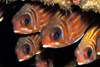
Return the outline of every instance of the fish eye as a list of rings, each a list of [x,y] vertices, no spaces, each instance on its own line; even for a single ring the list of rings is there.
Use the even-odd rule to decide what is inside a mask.
[[[22,25],[24,26],[28,26],[30,22],[31,21],[27,18],[24,19],[24,17],[21,22]]]
[[[87,58],[91,58],[90,57],[92,53],[92,52],[91,48],[86,48],[84,52],[84,56]]]
[[[20,21],[22,26],[28,26],[30,24],[30,20],[31,18],[28,14],[24,14],[21,16],[21,20]]]
[[[29,54],[30,52],[30,48],[29,44],[25,44],[24,48],[23,49],[24,54]]]
[[[50,38],[53,40],[58,40],[60,38],[61,34],[61,29],[59,28],[56,28],[52,29],[52,30],[50,34]]]

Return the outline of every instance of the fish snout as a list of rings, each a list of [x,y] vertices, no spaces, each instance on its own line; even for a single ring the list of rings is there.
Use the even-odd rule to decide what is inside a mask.
[[[17,61],[21,62],[25,60],[26,59],[20,59]]]
[[[77,58],[78,65],[82,65],[87,64],[85,61],[84,57],[81,55],[80,54]]]
[[[51,47],[51,46],[48,42],[48,40],[43,38],[42,41],[43,47],[46,48]]]
[[[74,53],[75,55],[76,58],[79,54],[79,52],[78,48],[76,48]]]
[[[20,24],[14,24],[13,27],[14,33],[20,33]]]
[[[17,48],[15,48],[15,54],[17,55],[19,51],[19,49]]]
[[[16,14],[12,17],[12,23],[13,25],[19,20]]]
[[[25,60],[26,60],[25,56],[22,52],[18,52],[17,54],[17,58],[19,62],[21,62]]]

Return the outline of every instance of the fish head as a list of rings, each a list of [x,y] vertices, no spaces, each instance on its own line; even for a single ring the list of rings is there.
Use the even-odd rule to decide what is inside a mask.
[[[22,37],[21,39],[20,37],[15,48],[15,52],[17,56],[17,58],[19,61],[20,62],[26,60],[27,60],[33,56],[34,56],[35,52],[34,51],[34,47],[31,42],[27,37]]]
[[[51,21],[43,28],[41,32],[42,42],[44,48],[57,48],[64,47],[63,43],[64,45],[65,43],[65,39],[67,35],[66,33],[65,35],[65,30],[67,29],[64,28],[62,23],[64,22],[55,18],[51,19],[53,20],[49,20]]]
[[[46,51],[39,53],[41,54],[36,55],[35,60],[35,67],[52,67],[54,58],[52,54],[52,52],[44,52]]]
[[[95,47],[91,42],[84,40],[83,42],[82,40],[78,46],[75,51],[75,55],[77,59],[78,65],[88,64],[94,61],[95,59],[96,61],[96,54]]]
[[[25,7],[23,7],[13,16],[12,21],[14,33],[27,34],[32,33],[32,31],[34,31],[33,27],[34,23],[33,25],[34,17],[33,19],[34,15],[34,14],[31,9],[24,6]]]

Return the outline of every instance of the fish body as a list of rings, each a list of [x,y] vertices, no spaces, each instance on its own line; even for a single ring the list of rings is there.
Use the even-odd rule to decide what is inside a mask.
[[[95,43],[98,42],[97,40],[98,40],[97,37],[100,36],[100,23],[97,23],[91,27],[86,33],[82,39],[77,48],[76,48],[76,50],[75,50],[75,55],[77,59],[77,61],[79,65],[88,64],[90,63],[97,59],[97,53],[99,51],[98,49],[100,48],[98,46],[100,46],[99,44]],[[100,37],[99,38],[100,38]]]
[[[42,45],[41,42],[41,38],[39,34],[35,34],[27,36],[23,37],[20,37],[15,48],[15,52],[19,61],[21,62],[22,61],[27,60],[33,56],[37,54],[41,53],[41,52],[43,49],[41,45]]]
[[[49,6],[47,6],[42,3],[38,2],[34,2],[36,3],[27,3],[13,16],[12,20],[13,28],[15,33],[24,34],[28,34],[37,32],[41,31],[41,30],[51,19],[57,11],[59,9],[58,6],[53,6],[55,7]]]
[[[35,61],[35,67],[53,67],[53,65],[54,57],[52,52],[47,50],[47,52],[45,49],[44,51],[37,55],[36,54]]]
[[[46,26],[45,26],[41,32],[42,41],[43,47],[48,48],[59,48],[67,46],[72,44],[76,42],[83,36],[85,31],[90,25],[93,21],[95,17],[95,14],[94,14],[90,12],[91,13],[81,12],[81,10],[79,9],[76,10],[71,13],[72,12],[68,12],[66,15],[64,11],[58,11],[55,15]]]

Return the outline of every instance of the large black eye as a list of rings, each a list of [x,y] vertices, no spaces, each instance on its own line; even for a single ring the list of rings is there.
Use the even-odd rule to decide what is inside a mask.
[[[27,44],[26,43],[23,49],[23,50],[25,54],[29,54],[30,52],[30,46]]]
[[[19,19],[21,23],[21,25],[26,27],[27,26],[31,23],[31,16],[27,14],[23,14],[19,17],[21,18]]]
[[[58,40],[60,38],[61,34],[61,29],[59,28],[56,28],[52,29],[52,30],[50,34],[50,38],[53,40]]]
[[[27,17],[24,22],[25,25],[28,25],[29,23],[29,19]]]
[[[91,58],[90,57],[92,53],[92,52],[91,48],[86,48],[84,52],[84,56],[87,58]]]
[[[59,32],[55,32],[54,37],[56,39],[58,39],[60,35]]]

